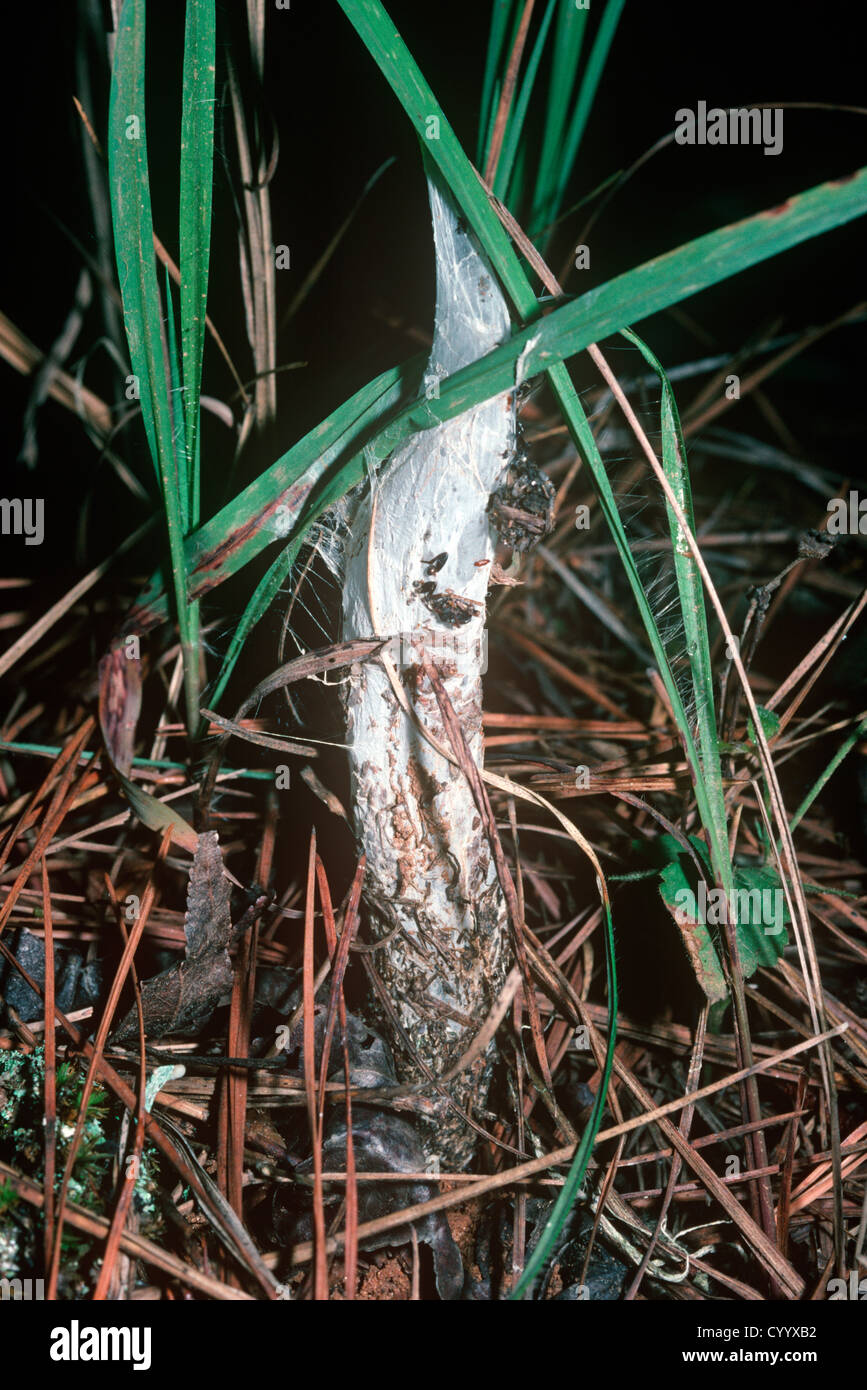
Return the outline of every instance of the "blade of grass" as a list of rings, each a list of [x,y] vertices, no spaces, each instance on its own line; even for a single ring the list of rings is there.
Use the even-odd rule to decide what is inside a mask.
[[[200,488],[200,398],[210,254],[214,125],[215,17],[214,0],[187,0],[184,53],[180,172],[179,231],[180,300],[186,457],[189,476],[189,516],[192,527],[199,524]]]
[[[564,1184],[538,1241],[511,1296],[513,1300],[522,1299],[543,1269],[566,1222],[579,1193],[605,1110],[609,1084],[614,1061],[618,1004],[618,990],[613,923],[607,893],[603,901],[605,932],[606,975],[609,1028],[604,1064],[591,1113],[575,1152]]]
[[[187,730],[193,735],[198,721],[198,649],[193,645],[190,629],[178,469],[173,440],[160,301],[153,250],[153,229],[147,155],[145,113],[145,0],[125,0],[119,21],[110,93],[108,158],[115,251],[133,374],[138,378],[142,414],[151,454],[161,486],[168,534],[173,585],[184,663]]]
[[[183,389],[180,375],[174,302],[169,274],[165,271],[165,285],[167,352],[170,384],[170,404],[173,438],[178,477],[178,499],[181,529],[185,535],[189,529],[189,470],[184,438],[185,423],[184,417]]]
[[[793,832],[833,774],[857,742],[867,736],[867,720],[862,720],[836,751],[826,767],[816,780],[792,816],[790,822],[790,830]]]
[[[526,1264],[521,1279],[509,1297],[513,1301],[521,1300],[532,1287],[552,1253],[579,1193],[604,1112],[614,1057],[616,1038],[615,1020],[617,1003],[616,971],[614,963],[613,930],[608,912],[606,918],[606,968],[611,1010],[611,1024],[603,1071],[597,1090],[591,1115],[576,1149],[566,1178],[539,1240]]]
[[[261,430],[274,420],[276,412],[276,301],[275,272],[270,203],[270,174],[261,122],[261,110],[253,109],[253,128],[251,141],[244,104],[245,89],[261,91],[264,81],[265,41],[265,7],[261,0],[251,0],[246,9],[246,26],[238,16],[238,43],[246,46],[245,60],[249,65],[250,83],[244,87],[238,65],[239,55],[230,44],[225,50],[228,67],[229,91],[233,115],[241,186],[239,197],[240,209],[239,244],[248,336],[254,363],[256,424]]]
[[[713,676],[702,580],[677,520],[666,499],[672,543],[674,565],[685,632],[685,644],[690,666],[698,729],[698,765],[695,773],[705,781],[705,791],[702,801],[711,817],[705,828],[717,878],[731,902],[734,883],[728,836],[713,686]],[[673,391],[662,365],[643,341],[632,330],[624,330],[623,336],[635,345],[659,377],[662,389],[661,420],[663,467],[691,530],[696,531],[685,445]]]
[[[559,10],[550,83],[547,94],[544,130],[529,223],[535,229],[540,220],[549,221],[545,211],[552,205],[562,156],[564,131],[577,73],[589,11],[564,2]]]
[[[169,273],[166,267],[165,278],[165,291],[167,310],[168,347],[171,385],[172,425],[178,471],[178,492],[181,526],[184,536],[188,533],[193,519],[191,513],[191,494],[195,493],[195,504],[198,508],[198,483],[194,476],[198,471],[188,453],[186,437],[186,397],[181,381],[172,288]],[[190,645],[196,653],[200,651],[200,608],[197,600],[190,600],[188,614],[188,632]],[[201,729],[201,717],[196,722],[194,733],[199,736]]]
[[[184,439],[179,451],[184,454],[186,467],[185,509],[187,518],[185,532],[200,523],[201,472],[200,409],[202,367],[207,311],[213,176],[215,53],[215,0],[187,0],[185,29],[180,164],[179,223],[180,304],[183,382],[182,403]],[[190,600],[190,639],[197,651],[201,649],[199,603]]]
[[[625,0],[607,0],[582,79],[576,107],[563,144],[559,178],[556,185],[553,204],[542,221],[548,221],[555,217],[562,203],[600,80],[625,2]]]
[[[494,190],[498,197],[505,199],[512,180],[512,175],[527,112],[557,0],[549,0],[544,16],[533,47],[521,85],[517,101],[509,114],[505,139],[497,165]]]
[[[589,350],[616,398],[659,483],[679,527],[679,538],[688,546],[720,624],[749,709],[772,814],[781,837],[784,860],[778,867],[793,925],[814,1028],[817,1032],[825,1027],[824,992],[805,894],[786,814],[784,800],[766,736],[742,658],[723,605],[709,573],[689,521],[630,404],[596,345]],[[739,1041],[745,1061],[752,1052],[737,935],[734,925],[728,924],[727,931],[732,968],[732,991]],[[819,1055],[823,1087],[831,1121],[832,1146],[836,1174],[840,1172],[839,1124],[833,1066],[828,1045],[822,1044]],[[774,1216],[767,1176],[759,1179],[758,1192],[766,1238],[774,1240]],[[838,1266],[843,1267],[842,1187],[839,1181],[835,1190],[834,1217],[835,1247]],[[760,1113],[755,1082],[751,1077],[745,1084],[747,1112],[752,1119]],[[763,1136],[756,1134],[756,1147],[763,1145]],[[789,882],[783,875],[784,865]]]

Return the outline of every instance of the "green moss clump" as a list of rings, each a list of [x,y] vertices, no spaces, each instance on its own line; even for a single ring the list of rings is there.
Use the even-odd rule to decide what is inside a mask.
[[[44,1046],[29,1052],[0,1049],[0,1159],[36,1182],[45,1181]],[[102,1216],[109,1215],[116,1190],[115,1172],[122,1115],[115,1115],[103,1087],[96,1082],[88,1101],[86,1116],[68,1189],[69,1200]],[[42,1271],[43,1213],[22,1200],[8,1182],[0,1186],[0,1278],[31,1277]],[[56,1165],[55,1192],[59,1194],[65,1164],[81,1108],[85,1073],[76,1061],[61,1063],[56,1070]],[[78,1298],[88,1294],[78,1268],[92,1249],[92,1241],[65,1225],[61,1250],[61,1273],[58,1287],[61,1297]],[[158,1154],[153,1145],[146,1144],[140,1160],[133,1201],[144,1227],[153,1228],[158,1219],[154,1198]]]

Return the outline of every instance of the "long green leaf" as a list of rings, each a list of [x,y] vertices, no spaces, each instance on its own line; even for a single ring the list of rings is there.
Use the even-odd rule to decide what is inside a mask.
[[[494,192],[505,201],[512,181],[512,175],[527,112],[557,0],[548,0],[548,5],[530,55],[520,87],[517,100],[510,111],[503,145],[497,167],[494,183]]]
[[[200,394],[208,284],[211,223],[214,126],[215,22],[214,0],[187,0],[183,77],[183,102],[181,135],[179,227],[180,297],[186,455],[189,477],[189,513],[191,526],[199,525],[200,491]]]
[[[211,697],[211,703],[216,706],[220,700],[237,661],[251,632],[276,598],[287,577],[296,558],[303,539],[303,532],[298,538],[281,550],[257,586],[236,626],[221,665],[220,673]]]
[[[867,736],[867,719],[860,722],[836,751],[825,768],[816,780],[792,816],[790,822],[790,830],[793,832],[828,781],[857,742]]]
[[[604,1064],[590,1117],[579,1142],[564,1183],[539,1239],[510,1298],[514,1301],[523,1299],[553,1253],[556,1242],[578,1197],[604,1113],[614,1057],[618,1003],[618,990],[614,938],[610,907],[606,898],[604,906],[607,992],[608,1002],[609,1030]]]
[[[608,0],[604,10],[582,79],[577,103],[562,149],[562,161],[553,206],[549,206],[544,220],[548,221],[557,216],[577,157],[581,141],[600,80],[624,5],[626,0]]]
[[[676,576],[697,717],[699,765],[696,771],[705,783],[704,801],[711,820],[705,824],[717,879],[730,896],[733,886],[733,872],[728,843],[726,814],[715,707],[712,670],[703,583],[695,560],[682,534],[678,520],[666,498]],[[635,345],[659,377],[662,389],[661,422],[663,468],[691,531],[696,534],[686,450],[673,391],[661,363],[636,333],[624,329],[624,336]]]
[[[173,478],[177,492],[170,409],[164,363],[164,343],[153,247],[153,231],[146,142],[144,77],[145,69],[145,0],[125,0],[119,23],[109,107],[109,139],[108,158],[115,250],[132,370],[137,379],[143,421],[158,480],[164,488],[166,478]]]
[[[700,762],[691,727],[661,634],[625,532],[614,495],[590,426],[579,403],[576,408],[575,392],[565,366],[560,364],[549,372],[549,383],[573,434],[590,465],[604,518],[614,540],[650,644],[680,732],[687,761],[692,772],[697,803],[703,826],[713,824],[713,814],[707,799],[707,784],[701,774]]]
[[[542,221],[553,220],[548,214],[559,179],[567,114],[571,106],[589,10],[576,8],[569,0],[561,0],[554,46],[554,56],[546,105],[544,130],[529,225],[535,227]]]
[[[183,390],[180,371],[174,302],[171,280],[166,267],[164,281],[166,312],[167,352],[170,387],[170,407],[174,453],[176,461],[178,480],[178,497],[181,529],[185,535],[189,529],[188,470],[184,436],[184,419]]]
[[[180,487],[174,446],[159,292],[156,274],[146,139],[145,102],[145,0],[125,0],[119,19],[109,107],[109,174],[114,242],[132,370],[139,382],[140,400],[148,442],[160,482],[167,525],[173,584],[184,664],[187,725],[192,734],[198,720],[198,652],[191,638],[188,607]]]
[[[167,268],[165,278],[165,297],[167,309],[168,353],[170,373],[173,439],[178,473],[178,497],[181,530],[185,536],[191,528],[191,507],[194,494],[192,483],[193,470],[187,452],[185,429],[185,399],[181,376],[175,321],[173,288]],[[191,600],[188,607],[187,626],[189,647],[194,652],[200,648],[200,607],[197,600]],[[196,720],[195,732],[199,732],[202,721]]]

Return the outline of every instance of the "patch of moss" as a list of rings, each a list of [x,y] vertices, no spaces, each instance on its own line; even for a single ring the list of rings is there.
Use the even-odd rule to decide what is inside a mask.
[[[44,1046],[29,1052],[0,1049],[0,1159],[38,1183],[45,1177]],[[122,1115],[115,1115],[103,1087],[96,1083],[87,1102],[86,1115],[68,1188],[69,1200],[100,1215],[107,1215],[115,1191],[114,1164],[118,1151]],[[21,1199],[9,1183],[0,1186],[0,1277],[31,1276],[41,1261],[43,1214]],[[64,1168],[81,1107],[85,1074],[77,1062],[64,1062],[56,1068],[56,1164],[55,1193],[59,1194]],[[91,1241],[66,1225],[61,1244],[60,1294],[74,1298],[86,1292],[77,1270],[91,1249]],[[142,1154],[133,1201],[144,1225],[152,1226],[157,1216],[153,1195],[157,1163],[157,1149],[147,1143]]]

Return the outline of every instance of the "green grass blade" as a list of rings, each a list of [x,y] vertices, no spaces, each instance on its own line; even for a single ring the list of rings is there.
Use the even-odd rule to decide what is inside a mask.
[[[704,824],[718,881],[729,895],[733,887],[733,873],[728,844],[727,825],[713,687],[713,678],[703,585],[700,573],[673,511],[666,499],[673,550],[674,565],[698,724],[699,775],[705,783],[704,802],[712,819]],[[695,535],[695,523],[685,446],[673,391],[661,363],[635,333],[625,329],[624,336],[635,345],[659,378],[662,390],[661,419],[663,469],[691,530]]]
[[[224,656],[216,685],[210,699],[213,706],[218,704],[238,659],[252,630],[276,598],[290,571],[302,542],[305,528],[298,526],[299,535],[279,553],[257,586],[234,630],[229,646]]]
[[[546,222],[555,217],[564,197],[601,77],[623,8],[626,0],[608,0],[603,13],[582,79],[576,107],[568,128],[562,151],[562,162],[553,205],[542,220]]]
[[[572,101],[589,10],[575,8],[571,0],[562,0],[559,11],[550,84],[548,93],[542,144],[529,224],[534,227],[555,219],[548,216],[548,209],[554,207],[554,194],[558,186],[566,120]]]
[[[556,1242],[579,1195],[581,1186],[604,1113],[615,1051],[618,992],[614,938],[610,907],[606,899],[604,916],[605,920],[606,966],[609,1028],[604,1065],[590,1117],[578,1145],[565,1181],[540,1238],[527,1263],[519,1281],[510,1296],[511,1301],[523,1299],[553,1253]]]
[[[120,18],[110,100],[108,161],[116,258],[132,369],[138,381],[142,417],[158,481],[164,482],[163,470],[174,469],[170,413],[164,368],[161,313],[153,250],[153,235],[144,113],[145,0],[126,0]]]
[[[184,439],[181,447],[186,465],[186,530],[198,526],[200,520],[201,488],[200,397],[207,303],[212,209],[215,78],[215,0],[187,0],[185,28],[180,166],[179,223],[180,302],[182,350]],[[190,642],[200,650],[200,614],[198,601],[190,601]]]
[[[179,477],[174,446],[168,382],[166,376],[160,300],[155,263],[146,138],[145,103],[145,0],[125,0],[119,19],[110,93],[108,156],[114,242],[132,369],[139,381],[140,401],[148,442],[160,482],[168,533],[172,576],[184,664],[187,725],[191,734],[198,723],[198,654],[190,635]]]
[[[681,735],[686,756],[694,776],[696,796],[703,825],[711,820],[711,811],[706,799],[706,786],[700,775],[700,764],[690,725],[662,637],[627,538],[612,489],[592,432],[565,366],[561,364],[549,372],[549,382],[570,429],[589,463],[603,514],[615,544],[649,641]]]
[[[544,47],[555,9],[558,0],[548,0],[548,4],[520,85],[517,100],[509,113],[504,141],[497,167],[493,191],[505,202],[509,193],[515,161],[523,131],[526,116],[539,68]],[[520,201],[520,185],[517,193],[511,194],[513,206],[518,206]]]
[[[867,719],[860,722],[837,750],[798,807],[790,821],[790,830],[793,832],[831,777],[857,742],[867,736]]]
[[[186,446],[185,423],[185,397],[181,379],[174,307],[174,299],[171,279],[166,268],[165,281],[165,294],[167,309],[168,351],[171,387],[172,428],[178,475],[178,493],[181,529],[184,535],[191,529],[192,521],[190,510],[192,493],[190,483],[191,468]],[[195,651],[200,650],[200,610],[198,601],[190,600],[187,621],[189,647]],[[196,732],[201,728],[197,721]]]
[[[173,441],[178,478],[178,493],[181,529],[185,535],[190,527],[188,500],[188,466],[184,433],[185,428],[183,390],[179,366],[177,333],[171,280],[166,267],[164,279],[166,309],[167,351],[170,379],[170,405]]]
[[[181,133],[179,234],[180,298],[186,455],[189,478],[188,492],[190,525],[197,526],[200,518],[200,395],[208,286],[212,201],[214,124],[215,16],[214,0],[187,0],[183,76],[183,103]]]

